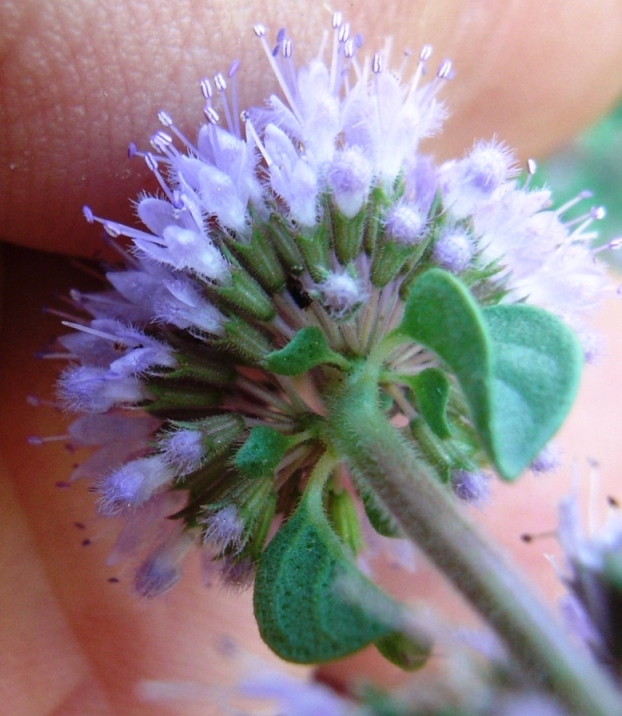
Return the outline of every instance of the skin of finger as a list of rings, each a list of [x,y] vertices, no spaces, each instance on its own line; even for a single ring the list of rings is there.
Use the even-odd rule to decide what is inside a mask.
[[[198,79],[226,69],[235,57],[242,62],[239,86],[240,107],[258,103],[276,87],[251,25],[259,20],[270,28],[271,38],[284,25],[296,40],[296,57],[305,58],[315,52],[331,15],[322,3],[295,4],[284,0],[266,0],[260,7],[238,0],[155,0],[146,4],[119,0],[7,0],[0,5],[0,126],[4,127],[0,155],[0,235],[13,243],[91,256],[99,252],[98,232],[84,223],[80,207],[89,203],[98,215],[122,221],[133,221],[129,197],[134,198],[144,186],[157,190],[142,161],[125,159],[129,140],[146,149],[149,137],[157,128],[156,111],[166,108],[191,139],[202,118]],[[611,105],[622,86],[622,0],[602,0],[597,3],[551,0],[397,0],[391,3],[357,0],[346,8],[354,29],[363,32],[368,53],[383,46],[383,37],[392,34],[395,59],[403,48],[418,49],[423,43],[434,43],[438,62],[448,55],[454,59],[457,77],[445,92],[452,113],[442,140],[429,146],[440,157],[458,155],[477,138],[496,136],[519,148],[522,157],[541,154],[575,133]]]
[[[42,304],[56,301],[55,292],[74,286],[85,290],[92,282],[63,258],[6,246],[7,262],[0,371],[0,510],[3,517],[0,521],[0,693],[3,697],[0,712],[18,716],[38,714],[124,716],[175,714],[182,716],[221,716],[223,699],[231,699],[236,679],[261,665],[283,668],[304,678],[309,669],[282,665],[261,641],[252,614],[251,593],[203,587],[196,553],[188,561],[182,582],[162,597],[150,600],[136,598],[131,587],[133,567],[107,566],[106,561],[119,526],[116,521],[97,518],[87,483],[79,481],[64,489],[55,484],[66,479],[82,455],[69,453],[62,442],[39,447],[27,445],[28,435],[63,435],[70,417],[49,407],[34,407],[25,402],[28,394],[54,399],[54,381],[60,366],[33,356],[63,329],[56,318],[41,315]],[[174,704],[147,703],[137,696],[137,687],[144,679],[188,683],[205,687],[200,700],[186,703],[183,688]],[[111,576],[121,580],[110,584]]]

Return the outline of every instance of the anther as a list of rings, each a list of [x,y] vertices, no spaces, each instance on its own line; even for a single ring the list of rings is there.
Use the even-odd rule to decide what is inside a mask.
[[[82,210],[84,217],[88,223],[94,223],[95,219],[94,215],[92,211],[88,206],[84,205]]]
[[[337,11],[333,13],[332,18],[332,25],[333,29],[337,29],[341,27],[343,20],[343,16],[342,12],[338,11]]]
[[[209,122],[214,125],[218,124],[220,119],[218,114],[214,108],[210,106],[207,106],[203,108],[204,115]]]
[[[452,62],[449,60],[444,60],[439,67],[437,73],[438,78],[447,80],[451,78],[453,74],[452,67]]]
[[[427,44],[421,48],[419,55],[419,62],[425,62],[431,57],[433,49],[431,45]]]
[[[144,156],[145,162],[150,170],[154,172],[158,172],[158,166],[157,161],[153,154],[147,152]]]
[[[526,169],[529,176],[533,176],[536,172],[538,167],[537,163],[533,158],[529,158],[526,163]]]
[[[138,151],[135,143],[131,142],[128,146],[127,151],[127,157],[130,159],[137,155],[137,151]]]
[[[162,110],[156,115],[161,124],[167,128],[172,126],[173,120],[171,116],[166,111]]]
[[[293,44],[291,39],[287,38],[283,43],[282,52],[282,56],[287,59],[291,58],[293,51]]]
[[[160,130],[158,130],[150,139],[150,143],[153,148],[162,153],[165,153],[172,143],[173,139],[170,135]]]
[[[354,43],[352,39],[349,39],[345,42],[344,47],[344,56],[349,59],[353,57],[354,55]]]
[[[278,30],[276,41],[279,46],[285,39],[286,35],[286,33],[285,28],[282,28]]]
[[[606,246],[608,250],[617,250],[621,248],[622,248],[622,237],[611,240],[608,243]]]
[[[605,218],[607,213],[605,206],[596,206],[591,208],[589,213],[591,218],[594,220],[601,220]]]
[[[104,222],[103,227],[107,234],[113,238],[118,238],[121,234],[117,226],[108,222]]]
[[[339,28],[338,37],[339,42],[343,43],[349,39],[350,33],[350,27],[349,23],[345,23]]]
[[[214,83],[216,88],[219,92],[223,92],[227,89],[227,84],[225,79],[222,73],[217,73],[214,77]]]
[[[524,533],[519,536],[521,540],[526,543],[530,543],[538,539],[555,537],[558,533],[554,530],[550,530],[545,532],[537,533]]]
[[[212,90],[211,84],[207,78],[203,78],[200,82],[200,89],[203,96],[207,100],[211,99],[213,93]]]
[[[257,24],[253,26],[253,31],[258,38],[262,38],[265,36],[266,32],[266,27],[262,24]]]
[[[380,54],[376,53],[373,58],[372,63],[372,70],[374,74],[378,74],[382,72],[382,58]]]

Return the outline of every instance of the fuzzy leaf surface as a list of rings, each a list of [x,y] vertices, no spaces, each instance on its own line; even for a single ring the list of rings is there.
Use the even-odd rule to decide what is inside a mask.
[[[450,429],[446,417],[446,413],[449,391],[449,382],[446,373],[438,368],[430,367],[413,376],[408,376],[408,384],[415,394],[419,411],[432,431],[442,439],[450,437]]]
[[[403,321],[397,332],[433,350],[454,373],[465,395],[473,423],[490,458],[502,477],[513,480],[525,469],[560,426],[576,395],[582,362],[580,348],[571,330],[558,319],[544,310],[522,304],[503,305],[481,309],[464,285],[452,275],[439,269],[431,269],[416,281],[407,299]]]
[[[503,476],[510,478],[517,475],[533,460],[562,424],[576,396],[583,361],[581,349],[572,331],[556,317],[541,309],[523,304],[513,304],[484,308],[483,313],[492,343],[491,434],[496,465]]]
[[[254,595],[254,609],[262,638],[281,658],[298,663],[319,663],[343,657],[391,634],[396,630],[389,624],[395,621],[401,607],[359,572],[345,548],[331,528],[323,512],[321,489],[309,488],[294,514],[270,542],[260,561],[256,577]]]
[[[292,445],[293,438],[266,426],[256,426],[251,429],[249,436],[245,442],[235,455],[234,462],[235,467],[245,476],[251,478],[267,477],[273,474],[277,466]]]
[[[313,325],[299,330],[289,343],[283,348],[268,355],[264,360],[264,366],[268,370],[281,375],[299,375],[320,364],[331,363],[341,365],[346,362],[344,358],[330,349],[322,331]]]

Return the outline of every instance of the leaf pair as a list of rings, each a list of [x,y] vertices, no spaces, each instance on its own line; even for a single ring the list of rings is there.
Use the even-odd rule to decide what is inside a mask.
[[[408,297],[402,322],[395,335],[418,342],[436,353],[456,377],[467,401],[473,423],[486,451],[502,477],[513,480],[526,468],[561,425],[576,395],[582,364],[582,353],[574,334],[564,323],[544,310],[523,304],[500,305],[481,309],[464,285],[452,275],[439,269],[430,269],[417,280]]]

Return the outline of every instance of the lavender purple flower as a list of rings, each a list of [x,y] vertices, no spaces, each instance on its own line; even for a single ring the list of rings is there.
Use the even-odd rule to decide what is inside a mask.
[[[620,607],[622,603],[622,527],[618,513],[612,514],[606,526],[597,534],[591,537],[585,537],[580,526],[576,496],[569,496],[560,501],[558,537],[566,559],[566,563],[562,578],[568,590],[562,601],[562,610],[573,632],[618,679],[622,670],[622,632],[619,619]]]

